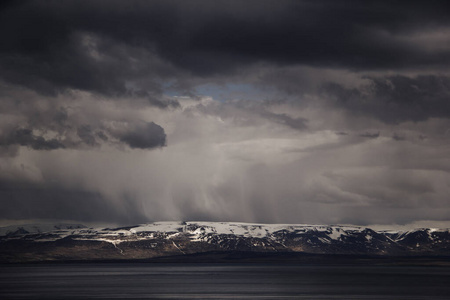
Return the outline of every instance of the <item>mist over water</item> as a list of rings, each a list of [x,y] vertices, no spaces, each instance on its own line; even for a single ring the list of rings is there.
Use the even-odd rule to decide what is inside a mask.
[[[0,298],[5,299],[157,299],[447,299],[450,292],[450,269],[446,267],[373,266],[327,265],[291,265],[287,266],[231,264],[127,264],[72,264],[6,265],[0,266]]]

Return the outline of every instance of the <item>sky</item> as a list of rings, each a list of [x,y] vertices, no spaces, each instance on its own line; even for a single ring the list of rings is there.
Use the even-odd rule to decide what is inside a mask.
[[[277,223],[343,224],[392,226],[414,224],[450,227],[450,32],[449,5],[447,1],[266,0],[164,1],[19,1],[1,1],[0,9],[0,223],[71,221],[87,223],[129,224],[168,220],[190,220]]]

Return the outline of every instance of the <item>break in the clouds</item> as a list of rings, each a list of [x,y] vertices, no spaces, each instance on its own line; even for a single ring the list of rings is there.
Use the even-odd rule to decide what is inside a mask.
[[[450,146],[450,26],[446,1],[169,1],[5,1],[0,6],[0,203],[0,218],[5,222],[19,220],[74,220],[85,222],[125,223],[185,219],[293,223],[414,224],[448,221],[450,183],[448,153]]]

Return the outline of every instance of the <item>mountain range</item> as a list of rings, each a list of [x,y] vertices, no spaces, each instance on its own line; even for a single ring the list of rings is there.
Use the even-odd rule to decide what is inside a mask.
[[[247,223],[217,222],[154,222],[140,225],[114,228],[90,228],[80,224],[36,224],[4,227],[0,229],[0,262],[76,261],[125,260],[140,260],[173,257],[188,257],[194,255],[213,253],[242,253],[258,255],[265,254],[273,256],[291,254],[335,255],[350,255],[380,257],[450,257],[450,229],[423,228],[406,231],[384,230],[382,231],[364,227],[336,225],[251,224]]]

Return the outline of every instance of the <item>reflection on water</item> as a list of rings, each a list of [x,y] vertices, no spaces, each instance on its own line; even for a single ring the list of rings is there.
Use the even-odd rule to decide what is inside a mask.
[[[0,299],[178,299],[450,299],[450,267],[361,266],[263,265],[226,264],[177,264],[113,263],[111,264],[74,264],[0,265]]]

